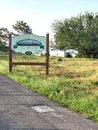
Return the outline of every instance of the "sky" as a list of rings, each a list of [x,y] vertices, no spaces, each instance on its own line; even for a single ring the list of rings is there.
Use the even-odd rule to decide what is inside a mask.
[[[85,11],[93,12],[94,13],[98,12],[98,0],[0,0],[0,28],[3,27],[9,28],[8,29],[9,31],[13,31],[12,26],[12,25],[16,24],[17,21],[21,21],[22,20],[28,24],[32,29],[32,33],[35,33],[33,34],[44,36],[48,33],[50,34],[50,38],[53,38],[53,32],[51,26],[54,22],[56,20],[62,20],[66,18],[70,18],[70,17],[79,15],[81,13],[85,13]]]

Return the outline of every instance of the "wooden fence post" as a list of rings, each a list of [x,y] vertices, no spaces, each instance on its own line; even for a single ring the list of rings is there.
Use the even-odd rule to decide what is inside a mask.
[[[9,72],[12,72],[12,51],[11,47],[12,41],[12,37],[10,33],[9,35]]]
[[[49,73],[49,34],[47,32],[46,37],[46,78]]]

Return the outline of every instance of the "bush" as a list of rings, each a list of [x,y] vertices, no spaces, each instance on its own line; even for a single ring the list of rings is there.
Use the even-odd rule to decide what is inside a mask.
[[[62,61],[62,57],[58,57],[58,61]]]
[[[0,44],[0,51],[4,52],[8,52],[8,47],[2,44]]]

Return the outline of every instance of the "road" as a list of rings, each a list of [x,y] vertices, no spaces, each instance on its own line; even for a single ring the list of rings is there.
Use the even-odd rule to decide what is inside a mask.
[[[29,90],[24,86],[23,86],[4,76],[0,75],[0,130],[98,130],[98,124],[93,122],[93,121],[87,119],[82,115],[78,113],[73,112],[68,109],[60,107],[57,103],[55,103],[40,95]]]

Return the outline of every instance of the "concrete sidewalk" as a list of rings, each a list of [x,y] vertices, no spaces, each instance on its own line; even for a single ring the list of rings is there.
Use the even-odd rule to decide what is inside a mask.
[[[60,107],[59,105],[53,102],[48,100],[48,99],[37,94],[31,91],[6,77],[0,75],[0,130],[98,130],[98,124],[93,122],[93,121],[86,119],[85,118],[85,117],[77,113],[75,113],[65,108]]]

